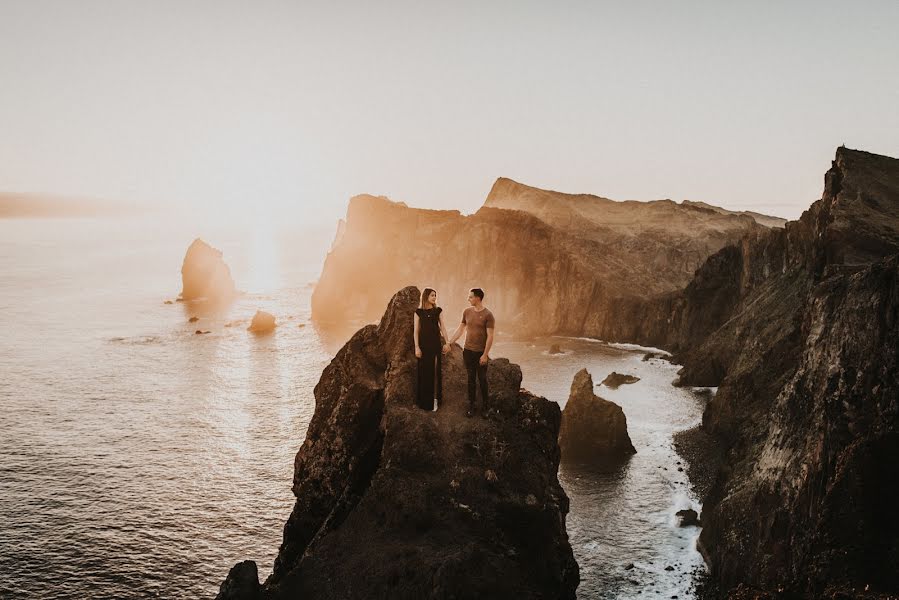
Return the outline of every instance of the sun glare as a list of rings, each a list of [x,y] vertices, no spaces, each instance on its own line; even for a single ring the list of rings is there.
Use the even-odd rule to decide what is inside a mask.
[[[271,293],[278,289],[280,284],[281,270],[276,244],[275,230],[272,218],[266,215],[259,215],[254,220],[250,234],[249,271],[247,275],[247,292],[260,294]]]

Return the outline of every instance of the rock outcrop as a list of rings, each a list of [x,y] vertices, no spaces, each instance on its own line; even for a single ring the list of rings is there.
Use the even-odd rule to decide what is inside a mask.
[[[740,586],[763,590],[782,590],[798,597],[820,597],[830,589],[899,592],[899,516],[892,505],[899,492],[899,278],[899,160],[840,147],[826,176],[823,196],[797,220],[759,235],[753,234],[709,258],[686,290],[668,299],[673,309],[669,318],[684,384],[719,386],[704,412],[702,432],[722,444],[727,453],[716,481],[704,499],[700,545],[716,582],[726,591]]]
[[[636,453],[627,431],[626,417],[621,407],[594,394],[592,377],[586,369],[581,369],[573,379],[569,398],[562,415],[562,423],[559,435],[559,443],[564,461],[589,462],[601,462],[612,461],[626,457]]]
[[[179,299],[186,301],[202,299],[215,302],[229,301],[236,295],[235,285],[229,268],[224,262],[222,252],[198,238],[192,242],[187,251],[181,268],[182,280],[182,291]]]
[[[612,371],[601,383],[601,384],[613,389],[622,386],[620,385],[630,384],[638,382],[641,378],[628,374],[623,374]]]
[[[465,371],[458,345],[444,359],[444,401],[436,413],[414,407],[415,360],[410,341],[413,311],[418,302],[419,289],[407,286],[393,297],[379,324],[363,327],[347,342],[324,371],[315,389],[316,409],[295,464],[293,491],[298,501],[284,529],[284,537],[272,574],[257,594],[247,582],[226,581],[221,589],[249,589],[249,595],[223,595],[219,598],[574,598],[579,576],[564,526],[569,502],[557,478],[560,455],[557,439],[561,416],[558,405],[520,389],[521,369],[502,358],[490,361],[491,402],[500,412],[488,418],[465,419]]]
[[[436,287],[449,318],[454,320],[465,306],[469,288],[480,287],[486,290],[486,301],[504,331],[526,335],[552,334],[590,336],[612,341],[633,341],[658,347],[666,342],[669,328],[662,318],[671,312],[671,305],[659,299],[681,290],[708,256],[745,235],[769,230],[747,215],[726,214],[702,207],[669,201],[643,202],[617,202],[587,195],[577,196],[535,189],[502,178],[496,182],[483,207],[474,215],[464,216],[458,212],[415,209],[382,197],[356,196],[350,202],[346,218],[327,257],[312,299],[313,318],[320,321],[374,321],[394,290],[412,280]]]

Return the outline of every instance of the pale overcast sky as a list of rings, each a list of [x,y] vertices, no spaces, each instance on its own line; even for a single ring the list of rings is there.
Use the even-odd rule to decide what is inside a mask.
[[[666,1],[590,2],[378,2],[76,1],[0,1],[0,190],[98,197],[128,203],[159,201],[224,210],[294,212],[307,221],[329,223],[344,213],[348,197],[360,193],[380,194],[418,206],[475,211],[498,175],[559,191],[592,193],[618,199],[691,199],[794,218],[820,195],[826,170],[838,144],[899,157],[899,1],[719,2]]]

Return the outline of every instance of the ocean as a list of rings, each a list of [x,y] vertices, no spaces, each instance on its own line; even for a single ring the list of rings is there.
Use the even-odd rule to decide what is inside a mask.
[[[0,374],[0,598],[212,598],[233,563],[250,558],[258,563],[262,579],[270,572],[293,501],[290,491],[294,457],[314,410],[313,387],[347,334],[323,330],[310,321],[310,297],[334,231],[250,217],[238,226],[143,217],[0,220]],[[637,375],[641,381],[614,390],[598,385],[596,393],[623,406],[636,455],[622,466],[604,473],[563,465],[559,477],[572,502],[567,527],[582,572],[578,598],[691,597],[691,572],[704,567],[695,546],[696,528],[679,528],[674,513],[680,508],[700,508],[672,445],[671,434],[700,422],[703,400],[694,390],[670,386],[677,368],[662,359],[642,360],[646,349],[581,339],[549,338],[523,342],[504,335],[501,322],[493,356],[506,356],[523,367],[525,387],[564,406],[574,373],[585,366],[598,384],[611,370]],[[181,288],[180,267],[186,248],[196,236],[221,249],[242,294],[228,309],[215,310],[173,302]],[[256,336],[245,330],[257,308],[272,312],[280,323],[274,335]],[[549,354],[550,344],[560,344],[563,354]]]

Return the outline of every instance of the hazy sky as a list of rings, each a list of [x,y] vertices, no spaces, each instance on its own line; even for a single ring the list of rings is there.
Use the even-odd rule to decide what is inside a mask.
[[[360,193],[380,194],[418,206],[475,211],[498,175],[560,191],[593,193],[617,199],[689,199],[795,217],[822,193],[824,173],[838,144],[899,157],[899,1],[729,2],[380,2],[26,1],[0,1],[0,189],[99,197],[127,203],[158,201],[228,211],[288,212],[310,222],[331,222],[344,213],[348,197]]]

